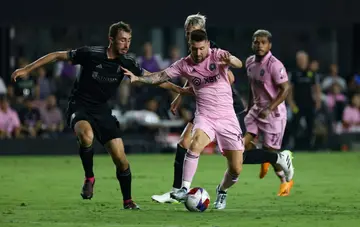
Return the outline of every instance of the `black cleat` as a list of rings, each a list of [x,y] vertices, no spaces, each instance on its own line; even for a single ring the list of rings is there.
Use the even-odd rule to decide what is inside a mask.
[[[95,182],[95,178],[93,182],[92,182],[88,179],[86,179],[82,188],[82,190],[81,195],[83,199],[91,200],[91,199],[93,196],[93,190]]]
[[[125,203],[124,203],[123,207],[124,205],[124,209],[135,210],[139,210],[140,208],[136,203],[131,200],[129,202]]]

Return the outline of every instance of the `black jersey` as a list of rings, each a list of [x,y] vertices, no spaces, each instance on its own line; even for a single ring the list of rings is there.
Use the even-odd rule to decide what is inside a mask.
[[[69,58],[73,64],[80,64],[82,67],[81,73],[79,77],[76,81],[70,95],[69,100],[80,104],[86,107],[94,108],[102,106],[107,106],[107,101],[115,95],[119,85],[124,77],[121,67],[127,68],[136,75],[143,75],[143,70],[134,59],[127,55],[121,55],[115,59],[109,59],[107,56],[107,47],[101,46],[96,46],[90,47],[86,46],[73,50],[69,51]]]

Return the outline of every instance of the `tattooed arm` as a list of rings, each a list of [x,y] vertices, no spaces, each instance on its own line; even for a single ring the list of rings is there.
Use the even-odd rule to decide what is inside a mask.
[[[170,78],[165,71],[161,71],[159,72],[151,73],[137,78],[137,81],[148,84],[155,84],[155,85],[163,83],[169,80]]]

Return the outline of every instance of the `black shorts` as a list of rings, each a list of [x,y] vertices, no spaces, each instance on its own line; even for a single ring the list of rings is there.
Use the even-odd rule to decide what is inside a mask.
[[[76,122],[83,120],[89,122],[93,130],[96,139],[103,145],[109,141],[116,138],[120,138],[122,135],[120,128],[120,125],[116,118],[111,114],[111,110],[100,112],[89,111],[88,109],[82,106],[75,103],[70,103],[67,110],[66,117],[68,126],[74,130],[74,125],[75,127]]]
[[[238,120],[243,134],[244,136],[246,132],[247,131],[245,125],[244,119],[246,115],[246,112],[242,111],[244,112],[242,112],[238,114],[237,115]],[[195,117],[191,118],[193,119],[190,119],[188,123],[194,124],[194,121]]]

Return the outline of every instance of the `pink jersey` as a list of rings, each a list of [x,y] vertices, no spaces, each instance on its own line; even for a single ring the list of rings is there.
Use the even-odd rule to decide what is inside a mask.
[[[8,133],[12,133],[14,129],[20,127],[20,121],[17,113],[13,110],[9,108],[8,109],[5,113],[1,109],[0,112],[0,130]]]
[[[214,119],[221,118],[226,116],[235,115],[235,113],[233,105],[232,90],[227,76],[228,66],[219,65],[220,57],[225,51],[221,49],[209,49],[209,56],[202,62],[198,64],[194,63],[190,55],[177,61],[165,70],[168,76],[171,78],[183,76],[187,79],[194,90],[196,98],[196,111],[195,115],[200,115],[210,117]]]
[[[250,57],[246,60],[246,64],[247,74],[250,80],[254,104],[252,114],[257,115],[263,108],[268,107],[271,103],[277,96],[279,92],[277,85],[288,81],[288,76],[286,70],[281,62],[276,58],[275,58],[270,51],[260,62],[256,62],[254,55]],[[287,117],[287,113],[286,109],[285,102],[282,102],[271,114],[267,120],[265,119],[262,121],[270,121],[273,119],[283,119]]]
[[[347,106],[344,110],[343,115],[343,120],[351,125],[356,125],[360,124],[360,110],[357,108],[351,106]]]

